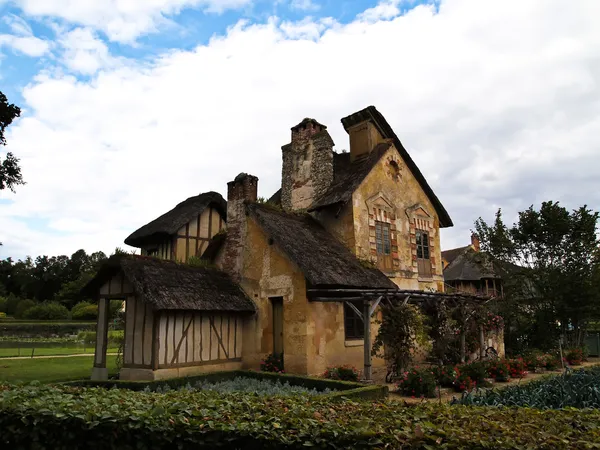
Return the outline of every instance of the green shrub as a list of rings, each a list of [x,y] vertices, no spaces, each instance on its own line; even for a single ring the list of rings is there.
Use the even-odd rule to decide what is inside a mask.
[[[597,367],[591,370],[582,369],[562,375],[546,377],[542,379],[533,381],[526,384],[511,386],[498,390],[491,390],[466,396],[461,399],[460,403],[467,405],[481,405],[515,407],[526,407],[546,409],[579,408],[600,408],[600,368]]]
[[[322,376],[325,378],[330,379],[348,381],[359,381],[359,373],[357,369],[348,365],[344,365],[342,366],[330,367],[326,369]]]
[[[260,366],[262,371],[271,372],[284,373],[283,358],[283,354],[269,354],[265,359],[261,361]]]
[[[478,385],[481,386],[485,385],[486,381],[485,380],[488,376],[488,363],[484,361],[476,361],[468,364],[460,365],[459,367],[460,373],[466,375]]]
[[[471,377],[464,373],[458,373],[453,383],[453,387],[456,392],[463,392],[472,390],[477,384]]]
[[[570,365],[581,365],[584,359],[584,353],[583,349],[579,348],[573,348],[565,350],[565,357],[564,357],[566,361]]]
[[[509,380],[510,376],[510,368],[509,363],[505,360],[499,360],[490,362],[488,369],[488,373],[490,377],[495,379],[498,382],[505,382]]]
[[[7,316],[5,312],[0,312],[0,319],[5,319]]]
[[[413,397],[435,397],[436,389],[436,382],[435,377],[432,371],[428,369],[420,369],[414,368],[403,373],[397,380],[397,387],[398,391],[405,395]]]
[[[433,374],[438,384],[443,387],[454,387],[454,383],[459,373],[457,366],[447,365],[445,366],[435,366],[431,368]]]
[[[11,293],[6,299],[6,304],[5,308],[6,308],[5,312],[10,316],[14,316],[17,306],[21,300],[20,298]]]
[[[559,356],[554,354],[546,354],[542,356],[543,365],[546,370],[556,370],[562,367],[561,361]]]
[[[2,448],[96,450],[114,449],[163,450],[176,448],[181,450],[234,449],[360,449],[376,448],[497,449],[534,448],[553,449],[594,448],[600,440],[600,410],[537,411],[527,408],[509,409],[425,404],[408,408],[399,402],[338,402],[334,408],[326,396],[309,399],[302,397],[260,397],[249,394],[228,394],[202,391],[157,393],[133,392],[120,389],[108,389],[42,386],[0,387],[0,444]]]
[[[524,365],[525,365],[525,369],[531,372],[535,371],[538,368],[546,368],[546,364],[545,355],[540,351],[533,350],[526,353],[522,357]]]
[[[63,320],[69,318],[69,312],[67,308],[63,305],[59,303],[55,302],[46,302],[35,306],[25,311],[24,316],[25,319],[38,320]]]
[[[98,314],[98,305],[87,305],[89,306],[82,307],[77,309],[73,308],[71,316],[73,320],[97,320]]]
[[[68,335],[72,335],[85,330],[95,330],[96,326],[96,322],[85,323],[79,322],[26,322],[14,321],[8,322],[2,321],[0,324],[0,335],[9,335],[22,338],[48,337],[55,336],[63,337]]]
[[[0,295],[0,312],[6,314],[7,312],[7,300],[5,297],[1,297]]]
[[[109,347],[118,347],[122,342],[124,338],[124,330],[112,330],[108,331],[107,338],[107,342]],[[94,345],[96,342],[96,331],[85,331],[78,333],[77,338],[79,341],[83,341],[87,345]]]
[[[24,318],[24,315],[26,311],[35,306],[39,304],[33,300],[28,299],[24,299],[19,302],[16,307],[15,314],[14,313],[15,318],[21,319]]]
[[[526,377],[527,373],[525,365],[523,358],[516,358],[507,360],[509,367],[510,378],[521,378]]]

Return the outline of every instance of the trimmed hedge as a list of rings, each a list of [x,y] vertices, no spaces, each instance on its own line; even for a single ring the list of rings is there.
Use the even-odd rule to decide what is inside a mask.
[[[410,407],[394,402],[340,402],[333,405],[328,399],[301,397],[259,397],[249,394],[225,394],[210,392],[170,392],[163,394],[131,391],[122,389],[81,388],[41,385],[18,387],[0,387],[0,448],[97,450],[110,449],[128,450],[197,449],[302,449],[308,447],[328,449],[407,448],[421,449],[436,448],[502,449],[515,448],[565,449],[597,447],[600,442],[600,410],[579,410],[542,411],[525,408],[516,409],[471,407],[429,404]]]
[[[284,383],[288,383],[293,386],[302,386],[308,389],[325,390],[326,388],[337,391],[321,396],[330,400],[345,399],[369,399],[373,400],[386,398],[388,394],[388,387],[379,385],[366,385],[359,383],[336,380],[330,380],[298,375],[273,373],[269,372],[259,372],[247,370],[235,370],[233,371],[222,371],[203,374],[195,376],[153,381],[135,381],[117,380],[99,381],[85,380],[63,383],[63,385],[77,387],[96,387],[125,389],[135,391],[141,391],[147,388],[151,390],[157,387],[167,385],[173,388],[177,388],[200,381],[209,382],[216,382],[228,380],[232,380],[237,377],[245,377]]]
[[[69,335],[74,335],[81,331],[94,331],[96,328],[96,322],[55,322],[41,321],[37,322],[33,321],[0,321],[0,334],[7,336],[7,335],[25,337],[48,337],[52,335],[64,336]]]

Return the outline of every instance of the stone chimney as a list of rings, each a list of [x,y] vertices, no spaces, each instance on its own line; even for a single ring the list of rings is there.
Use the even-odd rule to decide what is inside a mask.
[[[477,234],[476,233],[472,233],[471,236],[471,245],[476,252],[479,252],[480,250],[480,242]]]
[[[228,182],[227,201],[227,234],[222,265],[223,270],[229,274],[235,281],[240,281],[243,255],[246,238],[247,226],[246,204],[256,202],[257,198],[258,177],[244,173],[240,173],[233,181]]]
[[[291,143],[282,147],[282,184],[281,197],[282,207],[287,210],[299,210],[306,209],[328,189],[333,179],[333,149],[334,143],[325,126],[313,119],[306,118],[292,129]]]

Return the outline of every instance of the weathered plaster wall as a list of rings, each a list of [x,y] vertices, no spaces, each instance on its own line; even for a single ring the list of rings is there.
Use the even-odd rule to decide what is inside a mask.
[[[352,201],[353,207],[354,229],[356,246],[355,250],[360,259],[376,259],[374,245],[374,219],[373,209],[385,209],[385,205],[392,209],[391,214],[385,214],[385,219],[391,223],[392,256],[394,260],[394,270],[388,274],[392,280],[402,288],[409,289],[424,289],[431,288],[443,292],[443,282],[440,245],[439,220],[431,203],[393,145],[383,156],[354,193]],[[432,268],[432,278],[419,278],[416,263],[416,247],[414,217],[423,214],[423,209],[430,217],[422,217],[425,222],[431,222],[431,228],[427,230],[430,234],[430,249]],[[418,204],[422,207],[415,211]],[[413,214],[413,221],[408,215]]]
[[[354,232],[354,222],[353,209],[351,203],[347,203],[340,208],[326,208],[314,213],[313,215],[327,230],[330,233],[340,240],[348,248],[354,251],[356,244]]]

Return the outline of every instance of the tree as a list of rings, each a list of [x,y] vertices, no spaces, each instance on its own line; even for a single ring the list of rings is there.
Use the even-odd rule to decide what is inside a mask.
[[[4,160],[0,159],[0,191],[7,188],[14,192],[15,186],[25,184],[22,177],[21,170],[19,166],[19,161],[12,153],[8,152],[4,158]],[[0,90],[0,145],[6,145],[6,140],[4,134],[6,128],[11,124],[14,119],[19,117],[21,112],[20,108],[13,104],[9,103],[7,98]]]
[[[582,346],[588,323],[600,319],[600,266],[598,229],[599,214],[584,206],[570,212],[556,202],[543,202],[539,210],[532,206],[519,214],[518,222],[509,228],[503,222],[501,210],[497,212],[494,223],[490,226],[480,217],[475,223],[475,228],[480,240],[482,250],[497,262],[503,270],[505,299],[502,303],[502,314],[506,325],[506,344],[508,349],[519,351],[527,347],[548,348],[556,346],[559,336],[567,338],[569,345]]]

